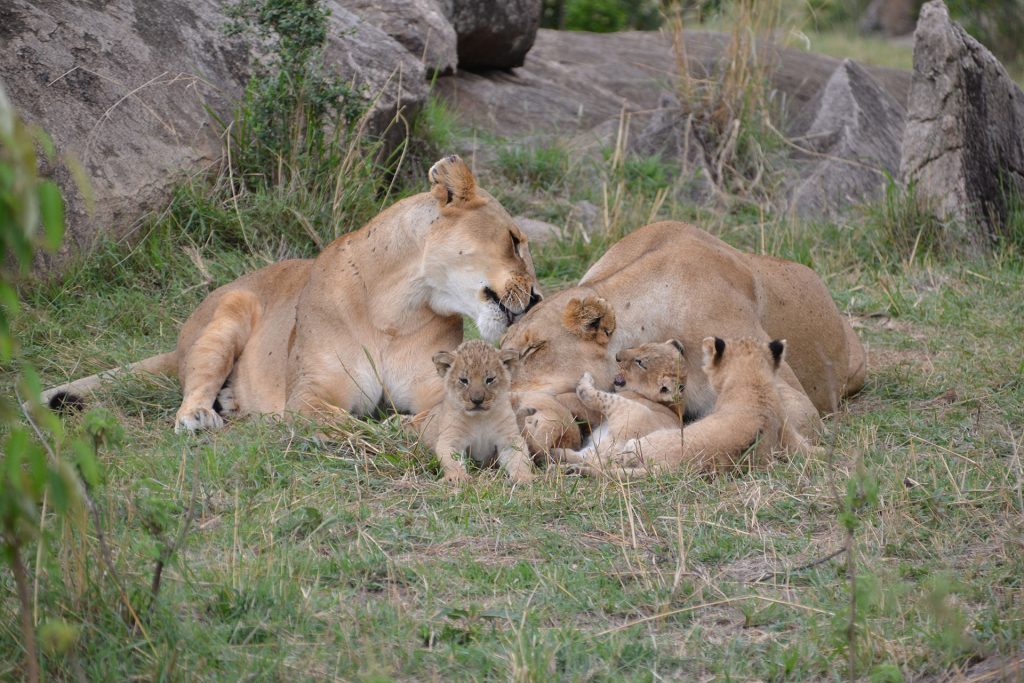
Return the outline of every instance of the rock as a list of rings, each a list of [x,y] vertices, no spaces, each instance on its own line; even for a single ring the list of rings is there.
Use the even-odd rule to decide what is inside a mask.
[[[117,239],[132,233],[145,213],[164,207],[174,187],[186,177],[218,165],[223,151],[219,132],[206,107],[226,119],[249,76],[252,51],[243,39],[224,36],[223,3],[218,0],[170,0],[158,3],[141,0],[13,0],[0,6],[0,76],[14,105],[26,119],[48,131],[58,152],[76,158],[87,177],[94,207],[91,215],[67,168],[46,169],[59,183],[66,199],[67,236],[62,252],[43,264],[54,268],[65,262],[71,253],[89,248],[100,233]],[[347,79],[365,85],[368,95],[384,88],[370,119],[372,131],[385,132],[398,108],[413,106],[426,95],[422,64],[384,33],[334,3],[328,57],[333,67]]]
[[[900,163],[900,144],[904,133],[905,109],[881,87],[864,68],[847,59],[837,69],[815,97],[805,105],[792,122],[789,132],[795,144],[809,152],[798,156],[799,178],[794,184],[790,196],[790,210],[802,217],[825,217],[834,215],[851,204],[881,197],[886,175],[897,177]]]
[[[862,16],[860,24],[860,30],[865,33],[882,33],[889,36],[895,37],[907,35],[913,32],[916,25],[918,13],[922,0],[872,0]]]
[[[465,69],[509,69],[523,65],[525,56],[532,46],[540,24],[542,5],[542,0],[502,0],[498,2],[491,0],[440,0],[447,16],[451,22],[457,35],[459,67]]]
[[[547,222],[533,219],[523,216],[516,216],[513,219],[516,224],[526,235],[530,243],[536,245],[544,245],[562,238],[562,230],[560,227]]]
[[[384,31],[425,65],[427,79],[437,75],[453,73],[458,63],[457,40],[455,30],[435,0],[346,0],[345,8]]]
[[[592,232],[597,224],[600,214],[598,207],[591,202],[586,200],[579,200],[573,206],[571,210],[569,219],[571,224],[578,225],[584,232],[588,234]]]
[[[900,166],[903,182],[916,184],[917,196],[933,206],[939,216],[952,219],[956,226],[947,237],[949,242],[960,246],[979,247],[997,241],[1009,210],[1006,194],[1024,195],[1024,94],[993,55],[951,20],[942,0],[934,0],[923,6],[915,35],[913,78]]]
[[[633,112],[657,109],[662,93],[672,92],[676,64],[669,37],[659,32],[627,32],[600,34],[539,29],[535,43],[522,68],[509,72],[463,73],[437,81],[436,91],[453,106],[465,123],[512,137],[547,131],[563,135],[590,130],[624,111]],[[787,102],[792,112],[811,99],[841,63],[837,59],[792,49],[769,48],[761,52],[776,65],[771,74],[772,85]],[[703,31],[686,31],[686,49],[693,74],[704,79],[715,73],[727,51],[729,39],[725,34]],[[864,67],[898,102],[905,102],[911,74],[904,70]]]
[[[712,197],[715,191],[713,177],[707,165],[708,154],[695,132],[692,114],[688,114],[675,96],[665,93],[662,97],[658,107],[646,115],[646,124],[630,138],[629,149],[632,153],[643,156],[658,156],[677,165],[682,180],[680,198],[693,202],[702,203]]]

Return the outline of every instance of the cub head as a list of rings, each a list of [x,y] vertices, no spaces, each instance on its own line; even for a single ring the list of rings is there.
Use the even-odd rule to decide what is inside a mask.
[[[433,361],[439,374],[444,381],[446,402],[461,409],[470,415],[483,413],[492,408],[496,400],[508,395],[511,384],[511,373],[518,361],[518,353],[513,350],[498,350],[480,339],[464,341],[454,352],[440,351],[434,354]]]
[[[619,370],[613,381],[613,388],[617,391],[632,391],[651,401],[674,407],[682,404],[687,372],[683,346],[680,341],[673,339],[662,343],[649,343],[621,351],[615,355]]]
[[[724,340],[717,337],[707,337],[702,341],[703,361],[703,369],[713,390],[719,394],[731,383],[772,379],[784,358],[786,340],[776,340],[764,342],[749,338],[740,338]]]
[[[464,315],[473,319],[482,336],[493,342],[519,317],[541,299],[527,238],[500,204],[487,193],[479,189],[469,168],[458,156],[452,155],[437,162],[428,173],[432,194],[437,204],[438,216],[431,224],[422,259],[423,272],[430,291],[429,299],[432,310],[441,315]]]
[[[575,288],[550,298],[532,310],[511,328],[502,340],[502,346],[519,349],[520,365],[516,379],[516,390],[542,391],[552,395],[574,391],[578,379],[587,371],[592,373],[599,388],[609,387],[615,374],[615,366],[609,354],[609,344],[616,328],[615,314],[608,302],[600,297]]]
[[[561,448],[578,449],[582,442],[580,430],[571,413],[551,395],[543,392],[514,392],[512,396],[513,406],[516,412],[518,425],[524,436],[531,453],[537,455],[545,454],[553,448]]]

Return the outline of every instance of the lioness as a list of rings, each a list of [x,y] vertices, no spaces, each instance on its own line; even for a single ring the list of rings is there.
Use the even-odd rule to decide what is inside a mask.
[[[613,453],[602,452],[595,458],[579,458],[572,452],[566,452],[565,462],[580,463],[586,472],[621,475],[653,473],[689,466],[700,472],[712,473],[733,469],[742,464],[757,466],[767,463],[775,452],[784,449],[806,451],[809,445],[786,420],[783,404],[774,378],[784,358],[786,340],[774,340],[767,343],[748,338],[724,340],[716,337],[709,337],[702,341],[703,368],[717,397],[710,414],[682,429],[678,427],[660,430],[630,441]]]
[[[615,372],[614,356],[619,350],[651,341],[677,337],[686,348],[700,348],[702,338],[710,336],[789,339],[788,360],[780,365],[779,378],[793,389],[786,403],[794,423],[812,423],[806,416],[833,409],[839,399],[860,390],[865,378],[865,354],[859,340],[832,300],[826,287],[814,272],[801,264],[770,257],[743,253],[690,224],[661,221],[641,228],[623,238],[589,269],[578,285],[547,298],[508,330],[501,345],[521,350],[521,364],[515,383],[515,391],[542,391],[554,396],[576,417],[588,413],[573,391],[578,378],[589,369],[599,388],[610,388]],[[706,414],[714,403],[714,393],[695,354],[687,356],[685,403],[688,420]]]
[[[471,171],[458,156],[448,156],[429,169],[430,191],[402,200],[381,213],[361,229],[332,241],[315,260],[288,260],[260,269],[212,292],[181,328],[176,350],[130,365],[126,371],[178,372],[184,397],[175,419],[176,431],[220,427],[224,422],[214,407],[219,395],[238,413],[367,414],[383,401],[401,411],[420,412],[440,402],[444,390],[431,360],[432,350],[456,347],[462,339],[462,315],[472,317],[483,336],[495,340],[513,320],[540,299],[527,239],[496,200],[477,187]],[[66,401],[68,396],[96,388],[109,373],[101,373],[45,392],[43,401]]]
[[[440,351],[432,356],[439,375],[444,381],[445,395],[442,403],[412,419],[409,424],[435,452],[443,470],[445,481],[460,482],[469,479],[464,465],[455,458],[455,454],[465,452],[479,465],[485,467],[497,463],[515,483],[527,482],[533,478],[531,461],[510,400],[511,371],[518,362],[518,353],[513,350],[499,351],[482,340],[470,340],[462,343],[454,352]]]
[[[683,418],[682,400],[685,382],[684,348],[677,339],[661,343],[648,343],[616,354],[619,370],[613,382],[614,393],[597,390],[593,383],[593,376],[588,372],[584,374],[577,386],[576,393],[582,404],[589,410],[603,415],[604,421],[594,429],[582,451],[569,453],[570,458],[592,458],[598,451],[609,452],[628,441],[661,429],[681,427]]]

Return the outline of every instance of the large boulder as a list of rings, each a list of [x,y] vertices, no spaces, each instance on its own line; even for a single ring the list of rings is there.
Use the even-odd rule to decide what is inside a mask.
[[[223,35],[223,3],[218,0],[169,0],[157,3],[146,0],[10,0],[0,5],[0,76],[15,107],[30,121],[49,132],[59,153],[76,158],[88,182],[94,208],[90,213],[67,168],[47,169],[63,188],[67,204],[67,234],[64,251],[49,261],[50,266],[65,262],[69,253],[89,247],[100,233],[117,238],[130,234],[144,214],[165,204],[175,186],[187,176],[219,164],[222,152],[220,133],[206,107],[227,118],[250,73],[252,50],[244,40]],[[387,130],[397,110],[415,104],[426,95],[422,64],[383,32],[334,3],[328,57],[333,68],[373,97],[383,89],[369,120],[377,133]]]
[[[627,32],[600,34],[540,29],[523,67],[512,72],[467,73],[439,80],[435,87],[467,123],[508,136],[548,132],[568,133],[589,130],[625,111],[640,112],[658,108],[663,94],[674,92],[677,67],[670,37],[660,32]],[[770,83],[792,112],[814,97],[840,64],[840,60],[798,50],[759,46],[759,51],[771,66]],[[686,31],[685,42],[690,70],[696,78],[709,78],[718,73],[728,53],[729,35],[705,31]],[[905,102],[910,82],[909,71],[876,67],[864,67],[897,102]]]
[[[458,63],[457,38],[454,27],[450,23],[436,0],[345,0],[345,7],[369,23],[378,27],[407,49],[412,55],[423,62],[428,80],[435,75],[453,73]]]
[[[521,66],[527,53],[533,45],[540,23],[542,8],[542,0],[502,0],[498,2],[491,0],[440,0],[444,9],[456,32],[459,64],[460,68],[473,70],[486,69],[508,69]]]
[[[1009,210],[1007,195],[1024,196],[1024,95],[995,57],[949,18],[948,10],[940,0],[935,0],[923,6],[915,35],[913,80],[908,109],[907,125],[902,147],[901,172],[904,182],[916,184],[917,196],[934,207],[940,217],[954,219],[949,241],[971,247],[985,246],[998,239]]]
[[[815,97],[805,105],[792,122],[789,131],[794,143],[804,151],[797,156],[798,178],[791,189],[790,208],[795,214],[805,217],[823,217],[835,215],[852,204],[882,196],[886,176],[897,177],[900,163],[900,146],[904,131],[905,109],[877,83],[863,67],[848,59],[840,65]]]

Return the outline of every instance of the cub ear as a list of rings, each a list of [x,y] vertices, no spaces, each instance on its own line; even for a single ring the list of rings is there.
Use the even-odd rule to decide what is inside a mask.
[[[615,313],[607,302],[601,297],[592,296],[581,299],[575,298],[570,300],[563,311],[562,322],[567,330],[586,341],[595,341],[602,345],[607,345],[616,327]]]
[[[785,356],[786,340],[773,340],[767,344],[772,356],[774,369],[778,369]]]
[[[677,339],[671,339],[666,342],[675,347],[681,355],[685,357],[685,353],[683,344]]]
[[[464,206],[477,198],[475,178],[467,165],[458,155],[451,155],[440,160],[431,167],[428,173],[428,177],[431,184],[431,192],[438,201],[441,207],[453,206],[457,207]]]
[[[510,374],[514,374],[519,364],[519,354],[518,350],[512,348],[500,349],[500,360],[503,365]]]
[[[444,378],[454,362],[454,354],[447,351],[439,351],[433,355],[432,360],[436,368],[439,375]]]
[[[703,364],[705,368],[717,365],[720,363],[726,347],[725,341],[717,337],[707,337],[702,340]]]

